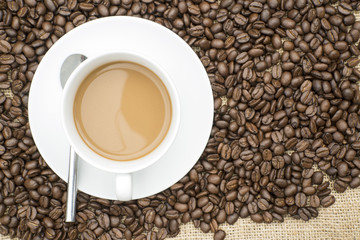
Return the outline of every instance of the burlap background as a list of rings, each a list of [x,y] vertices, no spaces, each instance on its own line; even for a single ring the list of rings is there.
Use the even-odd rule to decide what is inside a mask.
[[[337,240],[360,240],[360,188],[356,189],[349,189],[344,193],[337,193],[333,190],[333,194],[336,198],[335,204],[328,208],[320,208],[318,217],[307,222],[300,220],[296,220],[290,217],[286,217],[284,223],[272,223],[268,224],[264,223],[260,224],[252,222],[250,218],[242,219],[240,218],[234,225],[224,224],[219,227],[226,232],[226,239],[233,240],[249,239],[259,240],[264,239],[268,240],[289,239],[297,239],[328,240],[332,239]],[[171,239],[176,240],[200,240],[213,239],[213,233],[204,234],[200,229],[194,227],[193,223],[189,223],[185,225],[181,225],[181,230],[179,235]],[[356,20],[360,21],[360,12],[355,12]],[[11,238],[4,236],[0,236],[0,240],[7,240]]]

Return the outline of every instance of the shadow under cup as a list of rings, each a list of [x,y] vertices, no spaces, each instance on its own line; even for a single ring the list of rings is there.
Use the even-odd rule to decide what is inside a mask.
[[[109,53],[89,58],[80,65],[71,75],[64,89],[64,93],[62,110],[63,116],[63,123],[67,137],[78,155],[84,160],[96,167],[105,171],[117,173],[129,173],[137,171],[147,167],[154,163],[164,155],[174,140],[179,126],[180,118],[180,112],[179,99],[176,89],[165,71],[159,66],[148,58],[137,53],[129,52],[119,52],[115,53]],[[152,86],[143,81],[138,80],[138,85],[129,84],[123,93],[127,100],[134,101],[131,105],[136,107],[138,98],[132,95],[142,96],[147,94],[147,90],[158,88],[160,93],[164,96],[163,88],[168,96],[168,106],[164,103],[165,111],[172,111],[170,113],[166,112],[164,122],[168,122],[168,127],[162,127],[157,137],[144,150],[126,156],[119,151],[119,158],[114,158],[115,155],[106,155],[106,144],[101,148],[93,142],[89,136],[89,129],[101,133],[102,124],[96,125],[97,119],[101,122],[101,115],[108,114],[107,109],[114,109],[114,104],[108,101],[107,97],[112,94],[115,94],[119,86],[111,87],[111,81],[105,75],[109,73],[111,68],[125,68],[135,74],[137,71],[142,73],[147,77],[158,77],[161,81],[155,79],[149,80],[153,82]],[[147,106],[142,106],[132,112],[130,110],[126,122],[121,113],[118,111],[112,115],[117,118],[113,121],[108,121],[110,125],[116,120],[118,129],[114,129],[114,131],[121,132],[130,137],[141,145],[142,138],[136,135],[136,131],[131,131],[125,125],[130,126],[128,122],[132,119],[137,121],[140,128],[142,123],[147,124],[146,119],[156,121],[157,115],[148,115],[157,110],[151,104],[151,98],[149,102],[143,101],[141,102]],[[91,101],[87,104],[93,105],[97,110],[96,115],[90,110],[88,115],[81,114],[77,115],[77,111],[81,108],[81,104],[87,101]],[[101,99],[102,104],[91,98],[91,91],[95,92],[98,91],[102,92],[110,91],[108,95]],[[149,124],[143,129],[150,130],[151,125],[158,129],[157,121]],[[106,126],[108,132],[101,135],[103,138],[112,134],[111,127]],[[103,76],[96,86],[94,77]],[[138,119],[138,115],[139,111],[144,112],[143,119]],[[116,149],[117,143],[111,141],[112,149]],[[82,122],[79,126],[79,116],[85,116]],[[141,92],[130,94],[137,89]],[[87,131],[82,128],[87,123]],[[93,121],[85,121],[91,117]],[[120,108],[125,111],[127,103],[124,108]],[[102,85],[102,82],[107,82],[107,84]],[[140,70],[147,70],[148,72],[143,72]],[[132,75],[135,77],[140,75]]]

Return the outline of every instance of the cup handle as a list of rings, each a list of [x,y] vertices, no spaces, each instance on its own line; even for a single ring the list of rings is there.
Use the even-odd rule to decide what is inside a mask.
[[[117,199],[123,201],[127,201],[132,199],[132,175],[128,173],[124,173],[126,174],[117,174],[116,177],[116,193]]]

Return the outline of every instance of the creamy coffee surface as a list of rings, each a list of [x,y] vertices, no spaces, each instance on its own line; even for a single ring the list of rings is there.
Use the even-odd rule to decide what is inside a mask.
[[[171,102],[167,89],[159,77],[149,69],[141,65],[131,62],[113,62],[101,66],[91,72],[83,81],[78,89],[74,103],[74,119],[76,127],[83,141],[94,151],[98,154],[104,157],[112,160],[125,161],[133,160],[145,156],[156,148],[162,141],[166,135],[170,126],[172,113]]]

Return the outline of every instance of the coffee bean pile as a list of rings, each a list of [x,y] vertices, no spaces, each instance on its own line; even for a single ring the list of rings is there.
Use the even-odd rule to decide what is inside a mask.
[[[334,189],[339,192],[360,186],[360,120],[359,68],[359,54],[360,23],[355,20],[354,11],[360,11],[360,2],[356,0],[260,0],[256,1],[244,0],[191,0],[85,0],[11,0],[0,2],[0,222],[0,234],[25,239],[159,239],[176,236],[180,232],[179,225],[191,221],[204,232],[212,232],[216,240],[224,239],[227,234],[219,228],[222,223],[234,224],[238,218],[249,217],[256,222],[284,221],[284,216],[305,220],[316,217],[320,206],[328,207],[335,202],[326,175],[333,181]],[[88,21],[112,15],[130,15],[152,20],[172,30],[194,48],[208,73],[214,96],[214,123],[206,149],[193,169],[175,185],[161,193],[147,198],[127,202],[113,201],[96,198],[83,193],[78,194],[76,224],[63,223],[66,197],[66,184],[48,167],[35,146],[28,124],[28,93],[35,70],[47,50],[65,33]]]

